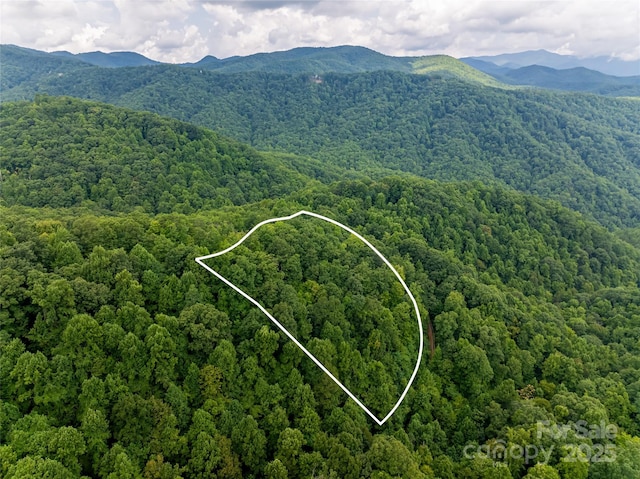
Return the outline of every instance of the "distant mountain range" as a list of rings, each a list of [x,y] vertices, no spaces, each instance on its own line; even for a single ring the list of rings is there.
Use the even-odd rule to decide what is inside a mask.
[[[557,70],[549,67],[533,65],[512,70],[501,76],[496,76],[497,79],[517,85],[543,86],[554,89],[589,92],[604,94],[611,92],[619,94],[626,90],[630,96],[637,94],[640,77],[618,77],[604,74],[600,72],[582,67],[571,68],[564,70]]]
[[[496,72],[502,72],[535,65],[561,70],[577,68],[581,67],[614,76],[640,76],[640,60],[628,61],[603,56],[586,58],[581,58],[570,55],[562,55],[549,52],[545,50],[535,50],[516,53],[487,56],[480,56],[461,58],[462,61],[483,71],[490,73],[482,68],[483,64],[491,64],[484,67]],[[496,70],[493,66],[502,67]],[[479,61],[484,63],[477,63]]]
[[[411,72],[413,62],[424,57],[397,57],[385,55],[365,47],[353,46],[339,46],[337,47],[302,47],[284,51],[238,56],[221,59],[208,55],[197,62],[181,64],[185,66],[191,66],[233,73],[251,70],[271,71],[284,73],[292,70],[309,72],[316,69],[323,73],[329,71],[342,73],[381,70],[387,70]],[[628,61],[604,56],[584,58],[568,55],[562,55],[543,50],[534,50],[517,53],[513,53],[490,56],[479,56],[459,58],[465,63],[486,73],[502,75],[507,72],[530,66],[539,66],[559,70],[582,68],[596,71],[607,75],[621,77],[640,76],[640,60]],[[136,52],[118,52],[104,53],[99,51],[75,54],[65,51],[57,51],[51,55],[74,58],[95,66],[110,67],[145,66],[161,64]]]
[[[640,142],[640,101],[574,93],[570,94],[507,85],[449,56],[426,57],[412,62],[413,73],[391,71],[313,74],[252,71],[229,73],[172,65],[113,68],[97,67],[55,56],[42,58],[40,53],[9,64],[15,77],[31,78],[2,93],[2,100],[38,98],[42,94],[83,98],[138,110],[150,111],[210,128],[260,150],[297,155],[376,177],[391,170],[444,181],[483,181],[554,199],[609,226],[636,226],[640,215],[640,172],[637,153]],[[60,61],[58,69],[45,70],[42,75],[28,75],[29,69],[46,61]]]
[[[250,71],[262,71],[274,73],[315,73],[319,74],[328,72],[353,73],[382,70],[399,71],[411,73],[413,69],[412,63],[420,57],[396,57],[388,56],[364,47],[354,46],[339,46],[329,48],[317,47],[309,47],[295,48],[291,50],[269,53],[260,53],[247,56],[236,56],[224,59],[208,56],[195,63],[188,63],[183,65],[228,73],[236,73]]]
[[[377,71],[386,71],[454,77],[498,88],[510,88],[522,86],[593,93],[610,96],[640,96],[640,61],[630,62],[614,59],[599,58],[581,59],[572,56],[558,55],[543,50],[486,57],[470,57],[459,60],[443,55],[416,57],[392,57],[363,47],[353,46],[339,46],[327,48],[297,48],[286,51],[239,56],[221,59],[209,55],[194,63],[187,63],[173,66],[228,74],[247,72],[320,75],[330,73],[350,74]],[[133,52],[94,52],[75,54],[63,51],[50,53],[4,44],[0,49],[0,61],[2,67],[0,88],[4,96],[13,88],[85,68],[154,67],[163,64]]]

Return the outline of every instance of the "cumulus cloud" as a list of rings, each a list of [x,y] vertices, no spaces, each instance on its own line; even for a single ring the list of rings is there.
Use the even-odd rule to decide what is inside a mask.
[[[367,1],[363,0],[219,0],[3,0],[0,4],[2,19],[0,41],[51,51],[64,49],[74,52],[97,50],[109,51],[132,50],[161,61],[176,62],[194,61],[207,54],[223,57],[287,49],[299,46],[361,45],[392,55],[416,55],[446,53],[456,57],[541,49],[586,57],[604,55],[630,59],[640,58],[640,6],[637,0],[620,0],[613,2],[586,0],[450,0],[446,1],[404,0]]]

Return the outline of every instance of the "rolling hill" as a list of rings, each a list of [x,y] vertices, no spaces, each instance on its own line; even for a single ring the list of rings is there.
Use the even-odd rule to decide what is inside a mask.
[[[149,66],[161,64],[160,63],[135,52],[114,52],[106,53],[98,51],[75,54],[64,51],[51,52],[52,55],[68,58],[74,58],[95,66],[116,68],[117,67]]]
[[[70,98],[39,97],[35,102],[6,103],[0,106],[0,125],[2,129],[0,161],[0,200],[6,205],[19,204],[34,207],[67,207],[78,205],[99,210],[128,211],[137,208],[150,213],[183,211],[250,202],[281,196],[301,188],[316,179],[331,181],[351,176],[338,168],[330,169],[312,160],[286,155],[263,153],[204,129],[148,113],[142,113]]]
[[[72,71],[79,72],[91,66],[77,58],[61,57],[44,52],[11,45],[1,45],[0,50],[0,98],[5,101],[10,90],[25,84],[37,84],[45,82],[49,79],[59,77]]]
[[[503,185],[551,199],[586,214],[608,226],[637,226],[640,216],[640,103],[588,95],[491,88],[482,84],[487,78],[478,74],[469,82],[469,70],[450,68],[451,60],[444,58],[435,62],[437,73],[418,75],[384,71],[353,74],[328,74],[317,77],[257,72],[226,74],[173,66],[107,69],[93,67],[40,81],[36,86],[26,83],[2,95],[29,98],[37,91],[93,99],[140,110],[147,110],[211,128],[259,149],[294,153],[371,175],[390,169],[442,180],[479,180]]]
[[[602,57],[581,58],[571,55],[562,55],[542,50],[533,50],[529,51],[488,56],[481,56],[461,58],[462,61],[475,60],[491,63],[498,66],[511,69],[517,69],[526,66],[538,65],[560,70],[575,68],[584,68],[597,71],[609,75],[623,77],[640,75],[640,60],[630,61],[626,61],[616,58]]]
[[[446,55],[435,55],[416,59],[412,63],[412,73],[418,74],[433,75],[439,74],[449,78],[456,78],[466,81],[496,88],[509,88],[506,84],[497,80],[473,67],[469,66],[462,62]]]
[[[464,63],[491,76],[502,83],[522,86],[526,85],[540,88],[591,93],[608,96],[623,97],[640,97],[640,75],[619,77],[609,75],[582,67],[576,67],[565,69],[558,69],[537,65],[533,65],[517,68],[512,68],[496,65],[490,62],[474,59],[464,59]]]
[[[515,85],[528,85],[558,90],[588,92],[614,96],[640,97],[640,76],[620,77],[615,77],[582,67],[560,70],[535,65],[509,71],[501,78]]]
[[[219,59],[209,55],[194,63],[186,63],[179,66],[223,73],[257,72],[272,73],[321,75],[328,73],[360,73],[376,71],[392,71],[419,74],[438,72],[445,75],[499,87],[503,84],[510,85],[535,86],[539,88],[589,92],[609,96],[640,96],[640,72],[630,73],[633,67],[627,67],[624,77],[598,74],[600,62],[571,60],[546,52],[535,52],[522,56],[525,68],[499,57],[470,57],[459,60],[443,55],[416,57],[391,57],[357,45],[324,48],[307,47],[290,50]],[[159,63],[133,52],[118,52],[108,53],[96,52],[73,54],[66,52],[54,52],[50,54],[4,44],[0,49],[6,48],[10,53],[3,58],[11,67],[7,80],[3,81],[2,92],[10,98],[16,99],[16,92],[6,92],[18,83],[27,82],[21,90],[36,90],[41,78],[46,79],[50,69],[44,71],[40,68],[28,74],[36,57],[49,56],[70,60],[79,60],[88,65],[104,67],[130,67],[159,65]],[[536,59],[549,68],[542,73],[528,68]],[[565,72],[567,65],[572,68],[584,68],[571,72]],[[11,70],[23,71],[22,76],[16,76]],[[65,64],[65,72],[75,65]],[[557,70],[548,66],[558,65]],[[593,69],[584,69],[588,64]],[[630,62],[619,62],[623,66]],[[491,78],[481,73],[487,73]]]
[[[384,55],[364,47],[350,46],[341,46],[328,48],[314,47],[303,47],[285,51],[232,57],[224,59],[219,59],[209,56],[195,63],[184,65],[225,73],[234,73],[256,71],[272,73],[309,74],[322,74],[330,72],[355,73],[382,70],[412,72],[411,62],[417,58],[409,57],[395,57]]]
[[[564,477],[631,478],[640,468],[640,314],[640,251],[600,226],[554,202],[479,182],[440,182],[416,177],[344,178],[344,169],[288,157],[324,175],[326,183],[318,182],[275,157],[191,124],[95,102],[39,96],[35,102],[4,103],[0,110],[1,140],[0,172],[0,475],[9,479],[28,477],[83,478],[148,477],[305,478],[310,477],[435,479]],[[395,265],[416,297],[432,344],[400,409],[380,428],[255,307],[197,264],[193,258],[226,249],[260,221],[301,211],[310,210],[344,223],[371,241]],[[384,411],[396,398],[415,359],[416,325],[406,298],[354,239],[330,225],[299,218],[297,223],[272,224],[214,266],[256,296],[321,361],[375,411]],[[497,444],[514,451],[553,445],[558,451],[541,464],[538,457],[488,457],[479,453]],[[579,438],[573,425],[614,425],[613,437]],[[583,450],[606,449],[608,461],[570,461],[577,440]],[[566,437],[552,434],[559,427],[573,428]]]

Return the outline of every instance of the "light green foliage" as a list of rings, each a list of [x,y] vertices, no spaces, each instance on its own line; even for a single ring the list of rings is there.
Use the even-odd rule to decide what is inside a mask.
[[[276,458],[265,467],[265,476],[269,479],[287,479],[289,476],[286,468],[280,460]]]
[[[365,458],[366,463],[365,470],[370,468],[371,473],[371,477],[383,477],[379,473],[386,473],[391,477],[397,477],[421,479],[425,476],[419,471],[410,451],[397,439],[380,435],[375,438]]]
[[[560,476],[556,470],[550,466],[542,464],[538,464],[532,467],[524,478],[525,479],[560,479]]]
[[[620,434],[615,443],[615,448],[612,453],[607,456],[612,457],[616,460],[594,464],[590,469],[590,477],[597,479],[620,479],[625,478],[632,479],[636,479],[640,478],[640,440],[637,436],[632,437],[627,434]]]
[[[5,477],[8,479],[30,479],[36,477],[44,479],[74,479],[78,477],[66,468],[58,461],[47,458],[29,456],[19,460],[14,466],[9,468]]]
[[[445,77],[461,78],[469,82],[476,82],[486,86],[497,88],[510,88],[507,84],[501,83],[491,76],[481,72],[452,57],[444,55],[433,55],[420,58],[412,62],[413,73],[433,75],[439,74]]]

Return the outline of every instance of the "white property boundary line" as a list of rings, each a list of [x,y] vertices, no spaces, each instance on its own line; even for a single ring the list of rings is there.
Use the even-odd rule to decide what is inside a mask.
[[[418,372],[423,352],[424,343],[422,322],[417,302],[406,284],[398,272],[384,256],[367,240],[354,230],[334,220],[318,214],[302,210],[289,216],[268,219],[259,223],[237,242],[231,246],[219,252],[196,258],[195,261],[245,298],[258,308],[282,331],[323,371],[381,427],[395,412],[404,399]],[[231,251],[240,245],[259,228],[266,224],[290,220],[302,215],[306,215],[317,218],[333,224],[354,235],[368,246],[393,272],[409,296],[414,307],[417,318],[419,331],[419,350],[415,367],[409,380],[400,397],[388,414],[381,421],[312,354],[280,323],[256,300],[206,264],[204,260],[220,256]]]

